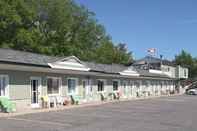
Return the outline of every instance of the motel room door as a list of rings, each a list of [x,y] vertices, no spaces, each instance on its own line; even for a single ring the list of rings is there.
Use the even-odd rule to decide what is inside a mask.
[[[41,86],[41,78],[37,77],[31,77],[31,107],[34,108],[38,108],[39,106],[39,98],[40,92],[41,88],[40,90]]]
[[[90,88],[88,79],[86,79],[82,81],[83,86],[83,90],[82,95],[83,93],[83,99],[86,100],[88,99],[88,96],[90,91],[89,87]]]

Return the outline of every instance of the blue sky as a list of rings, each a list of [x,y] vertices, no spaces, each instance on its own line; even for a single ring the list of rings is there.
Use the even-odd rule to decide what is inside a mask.
[[[158,56],[161,54],[165,57],[163,58],[173,59],[175,54],[177,54],[183,49],[189,52],[194,56],[197,56],[197,0],[75,0],[77,3],[82,4],[92,11],[96,13],[96,18],[99,22],[105,26],[107,33],[111,36],[113,41],[117,43],[120,42],[127,43],[129,50],[133,52],[135,58],[140,58],[148,54],[146,51],[149,48],[156,48]]]

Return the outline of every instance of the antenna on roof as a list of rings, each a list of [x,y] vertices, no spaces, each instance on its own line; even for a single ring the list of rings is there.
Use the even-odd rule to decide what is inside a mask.
[[[162,65],[162,62],[163,56],[164,55],[160,54],[160,62],[161,60],[160,64]]]
[[[160,54],[160,58],[162,61],[163,56],[164,55]]]

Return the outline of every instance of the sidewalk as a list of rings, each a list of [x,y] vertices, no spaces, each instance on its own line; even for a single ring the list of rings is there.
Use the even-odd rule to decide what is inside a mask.
[[[93,102],[85,103],[77,105],[73,105],[63,106],[55,108],[38,109],[34,109],[18,110],[17,112],[11,113],[1,113],[0,111],[0,118],[11,117],[21,115],[29,114],[38,113],[47,112],[58,111],[70,109],[79,108],[85,107],[98,106],[103,105],[109,103],[116,103],[126,101],[134,101],[138,100],[155,99],[157,98],[168,97],[181,95],[183,94],[173,94],[175,95],[163,96],[153,96],[138,98],[123,99],[117,100],[107,101]]]

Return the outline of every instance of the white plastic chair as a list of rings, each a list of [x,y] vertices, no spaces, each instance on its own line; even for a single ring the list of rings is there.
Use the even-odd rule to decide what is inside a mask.
[[[58,105],[63,105],[63,97],[59,96],[56,96],[56,100]]]
[[[51,108],[50,104],[53,103],[55,108],[56,106],[57,108],[57,105],[56,98],[54,96],[50,96],[49,99],[49,108]]]

